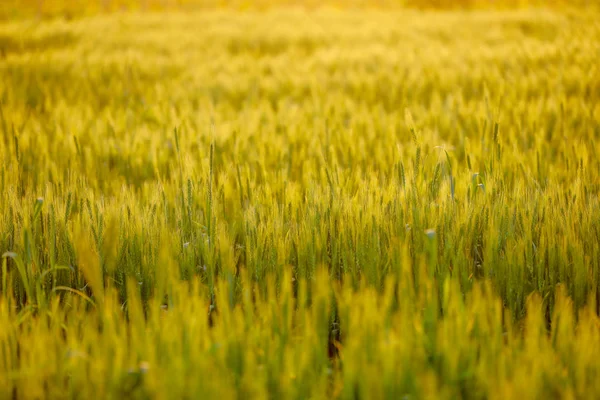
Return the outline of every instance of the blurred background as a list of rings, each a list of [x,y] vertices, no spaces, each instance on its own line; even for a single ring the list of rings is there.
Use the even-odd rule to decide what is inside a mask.
[[[438,9],[504,9],[538,7],[549,8],[598,7],[598,0],[0,0],[0,19],[8,19],[34,17],[63,17],[70,18],[101,13],[125,11],[149,11],[211,9],[220,8],[247,10],[258,10],[279,7],[297,7],[310,9],[322,7],[349,8],[405,8]]]

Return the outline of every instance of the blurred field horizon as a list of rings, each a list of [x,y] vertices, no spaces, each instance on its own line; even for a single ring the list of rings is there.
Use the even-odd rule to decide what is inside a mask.
[[[0,13],[0,399],[205,399],[600,399],[600,57],[600,13],[595,2],[417,0],[336,2],[238,1],[21,1],[2,1]]]
[[[369,9],[392,10],[412,9],[435,10],[508,10],[534,8],[565,10],[598,9],[598,3],[593,0],[324,0],[162,0],[4,0],[0,6],[0,19],[29,18],[45,18],[62,17],[71,18],[118,12],[164,12],[222,10],[253,11],[292,8],[308,10],[314,10],[331,8],[341,10],[350,9]]]

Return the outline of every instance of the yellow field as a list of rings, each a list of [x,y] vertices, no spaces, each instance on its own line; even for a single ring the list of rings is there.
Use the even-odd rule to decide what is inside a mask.
[[[266,398],[418,399],[425,398],[598,398],[600,394],[600,63],[600,14],[590,10],[436,11],[355,9],[303,9],[183,11],[174,7],[165,13],[109,13],[73,19],[5,19],[0,25],[0,385],[0,398],[135,398],[139,399]]]
[[[6,19],[28,17],[63,17],[70,18],[101,13],[107,14],[124,11],[165,11],[232,10],[266,10],[289,7],[313,10],[323,7],[341,9],[359,9],[400,10],[404,8],[435,9],[511,9],[538,7],[549,7],[555,9],[575,8],[582,10],[591,9],[598,10],[597,0],[2,0],[0,7],[0,19]]]

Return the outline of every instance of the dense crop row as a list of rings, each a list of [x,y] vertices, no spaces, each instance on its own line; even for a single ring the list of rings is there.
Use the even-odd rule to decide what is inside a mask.
[[[489,398],[589,396],[600,393],[598,302],[600,298],[600,69],[600,27],[595,14],[534,12],[450,13],[324,11],[313,13],[277,11],[259,14],[226,12],[195,14],[105,16],[69,22],[9,22],[0,25],[0,215],[0,398],[80,397],[197,398],[201,395],[273,397],[412,398],[455,397]]]

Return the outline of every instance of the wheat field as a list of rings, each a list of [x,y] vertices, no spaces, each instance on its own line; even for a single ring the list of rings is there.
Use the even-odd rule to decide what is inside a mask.
[[[358,8],[184,9],[97,12],[65,18],[36,16],[34,8],[0,24],[0,399],[91,398],[174,399],[327,399],[508,399],[599,398],[600,386],[600,18],[593,9],[524,8],[503,10],[435,10]]]

